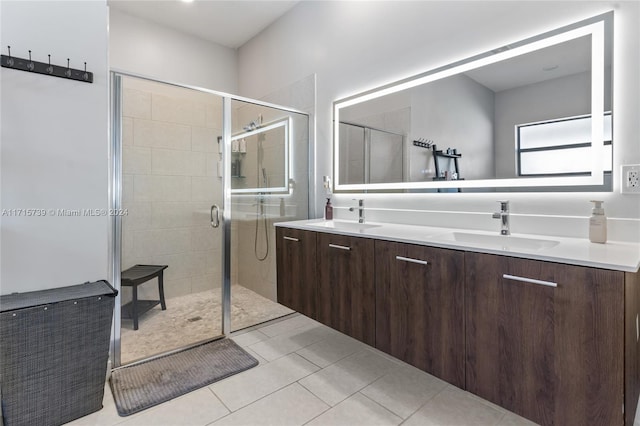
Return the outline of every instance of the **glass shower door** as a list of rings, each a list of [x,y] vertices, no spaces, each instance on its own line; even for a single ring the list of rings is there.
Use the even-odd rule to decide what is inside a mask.
[[[232,99],[230,107],[231,113],[231,133],[230,138],[231,176],[230,189],[233,214],[231,224],[231,287],[230,330],[235,331],[293,313],[289,308],[277,303],[277,285],[275,223],[308,218],[309,194],[309,115],[256,101]]]
[[[121,217],[120,288],[120,363],[125,364],[222,336],[222,300],[224,229],[222,218],[224,199],[222,167],[223,141],[223,96],[145,79],[123,76],[120,81],[121,107],[119,115],[121,130],[121,209],[128,214]],[[140,265],[163,266],[164,310],[162,306],[159,277],[143,280],[130,280],[132,273],[141,271]]]

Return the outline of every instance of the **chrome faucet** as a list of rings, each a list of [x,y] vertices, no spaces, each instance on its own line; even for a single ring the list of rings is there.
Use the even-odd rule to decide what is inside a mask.
[[[510,235],[509,214],[509,201],[499,201],[501,208],[500,212],[493,213],[492,217],[495,219],[501,219],[501,232],[500,230],[501,235]]]
[[[361,224],[365,222],[364,201],[363,199],[353,199],[354,201],[358,201],[358,208],[357,206],[358,212],[358,223],[362,223]],[[356,207],[352,207],[348,209],[350,210],[348,211],[355,211]]]

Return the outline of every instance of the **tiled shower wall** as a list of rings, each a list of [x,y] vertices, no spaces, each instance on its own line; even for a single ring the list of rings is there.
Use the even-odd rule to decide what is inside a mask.
[[[220,252],[222,231],[210,227],[210,208],[213,203],[221,205],[222,197],[221,179],[217,178],[218,145],[217,139],[222,133],[222,97],[130,78],[124,80],[123,103],[123,207],[129,211],[123,219],[122,246],[122,270],[137,264],[161,264],[169,266],[165,273],[165,293],[168,298],[202,291],[220,286],[221,269]],[[150,283],[139,287],[140,298],[157,299],[157,285]],[[130,299],[129,288],[123,287],[123,304]]]

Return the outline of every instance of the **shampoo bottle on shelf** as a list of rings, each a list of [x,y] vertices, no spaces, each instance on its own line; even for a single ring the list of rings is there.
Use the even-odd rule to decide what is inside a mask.
[[[330,198],[327,198],[327,202],[325,206],[325,219],[328,220],[332,220],[333,218],[333,206],[332,206]]]
[[[594,204],[592,211],[592,215],[589,220],[589,238],[591,242],[596,243],[606,243],[607,237],[607,225],[605,213],[602,207],[603,201],[595,200],[591,200]]]

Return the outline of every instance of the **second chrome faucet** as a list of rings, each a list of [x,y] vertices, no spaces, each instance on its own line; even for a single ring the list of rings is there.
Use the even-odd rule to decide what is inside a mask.
[[[492,217],[496,219],[500,219],[501,223],[501,232],[500,230],[501,235],[510,235],[509,212],[509,201],[498,201],[500,204],[500,212],[493,213]]]
[[[364,200],[362,199],[353,199],[354,201],[358,201],[358,208],[357,206],[358,212],[358,223],[364,223],[365,221]],[[356,210],[356,207],[351,207],[350,206],[349,211],[353,211],[352,212]]]

